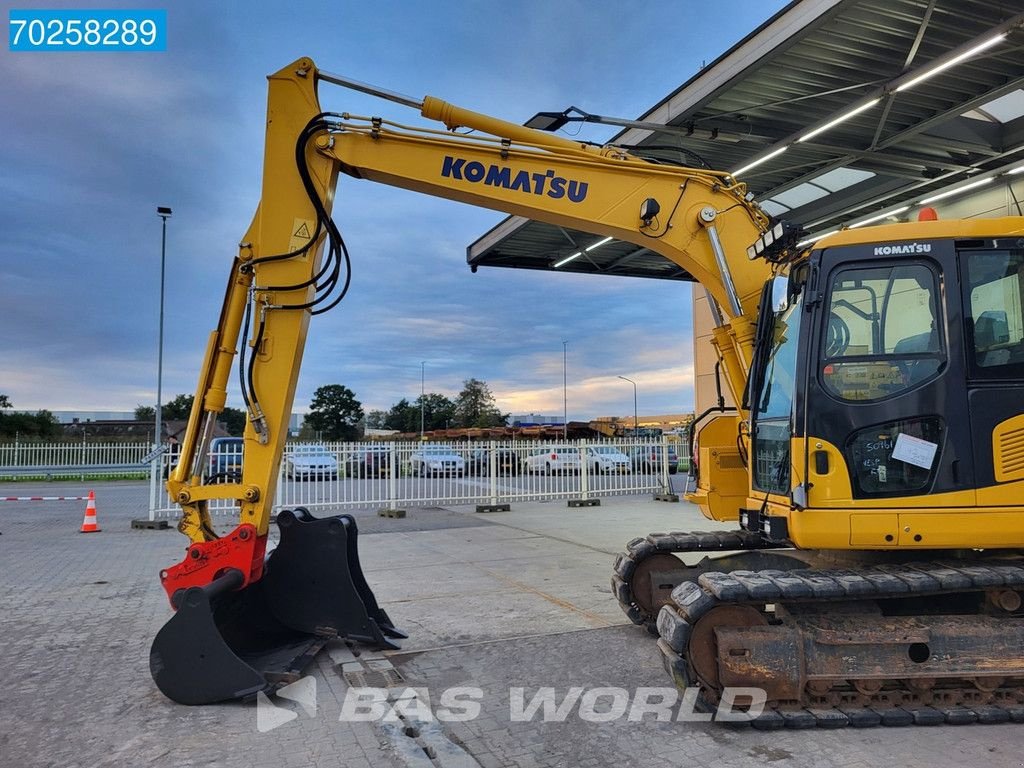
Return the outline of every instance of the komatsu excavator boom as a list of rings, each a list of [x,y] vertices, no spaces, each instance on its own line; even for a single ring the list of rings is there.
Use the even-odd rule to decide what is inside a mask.
[[[906,224],[839,233],[801,250],[799,229],[770,219],[728,173],[656,163],[627,148],[577,142],[462,109],[432,97],[410,98],[322,72],[305,58],[270,76],[262,196],[233,262],[219,324],[210,337],[179,462],[166,487],[183,508],[179,530],[191,540],[184,560],[160,573],[175,614],[154,640],[150,665],[158,687],[177,702],[201,703],[248,696],[289,682],[327,638],[339,635],[389,648],[404,635],[378,605],[359,567],[356,524],[347,514],[318,520],[303,509],[279,513],[280,544],[266,556],[272,502],[310,317],[340,302],[348,287],[348,252],[331,215],[339,174],[457,200],[644,246],[677,264],[706,289],[716,321],[713,342],[725,387],[739,406],[702,413],[694,426],[695,486],[688,496],[708,518],[740,525],[734,533],[658,533],[632,541],[615,563],[611,586],[628,617],[657,634],[665,665],[679,686],[698,688],[700,703],[713,708],[727,686],[757,687],[765,693],[767,725],[866,724],[951,720],[1015,718],[1024,698],[1024,565],[1018,552],[1024,545],[1024,420],[1019,403],[1024,391],[1024,218]],[[248,415],[241,480],[207,484],[202,476],[212,432],[236,364]],[[323,82],[354,88],[417,110],[443,130],[320,110],[316,87]],[[239,507],[239,526],[218,537],[206,506],[212,499],[232,499]],[[687,563],[678,556],[707,551],[736,554]]]

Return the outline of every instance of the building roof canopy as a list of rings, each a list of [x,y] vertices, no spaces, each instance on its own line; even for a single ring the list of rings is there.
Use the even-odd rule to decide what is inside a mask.
[[[611,142],[684,164],[694,152],[710,167],[735,172],[771,215],[797,222],[818,235],[965,186],[970,180],[996,176],[1024,165],[1024,30],[1024,3],[971,0],[800,0],[793,2],[637,119],[674,127],[670,134],[632,127],[619,133]],[[469,266],[498,266],[683,280],[691,278],[676,265],[647,249],[612,240],[561,266],[564,258],[600,240],[593,235],[510,216],[467,248]]]

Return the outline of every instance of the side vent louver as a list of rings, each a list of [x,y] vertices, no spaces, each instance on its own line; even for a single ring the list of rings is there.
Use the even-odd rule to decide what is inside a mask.
[[[997,482],[1004,482],[1024,479],[1024,418],[1019,416],[999,424],[993,432],[993,454],[995,475]]]

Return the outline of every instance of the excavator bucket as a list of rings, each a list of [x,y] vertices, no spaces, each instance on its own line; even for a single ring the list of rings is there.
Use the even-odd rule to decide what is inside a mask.
[[[269,693],[296,680],[329,638],[340,637],[381,648],[398,649],[393,640],[406,638],[379,606],[362,573],[358,555],[357,526],[351,514],[318,519],[303,508],[279,513],[280,542],[267,558],[262,579],[239,591],[244,576],[233,568],[203,587],[192,587],[174,597],[176,612],[155,637],[150,654],[150,671],[161,692],[178,703],[193,705],[251,697],[260,692]]]

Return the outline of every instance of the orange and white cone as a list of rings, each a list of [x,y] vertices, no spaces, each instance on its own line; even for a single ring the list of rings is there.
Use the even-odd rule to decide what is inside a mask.
[[[97,519],[96,513],[95,496],[93,491],[90,491],[89,494],[83,522],[80,532],[86,533],[91,532],[100,532]]]

